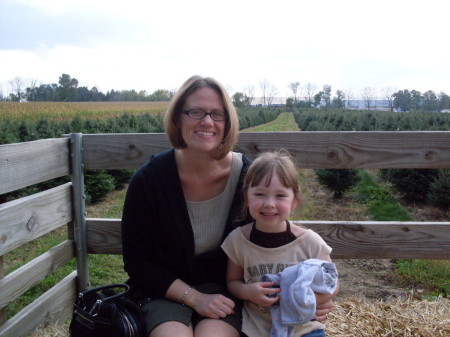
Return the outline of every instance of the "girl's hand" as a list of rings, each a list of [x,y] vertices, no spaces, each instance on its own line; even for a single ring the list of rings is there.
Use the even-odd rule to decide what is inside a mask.
[[[325,323],[327,319],[327,315],[331,312],[333,304],[333,302],[330,298],[327,302],[321,303],[317,303],[316,310],[316,320],[322,323]]]
[[[273,288],[275,282],[254,282],[256,283],[246,284],[246,291],[248,295],[248,300],[249,300],[258,305],[265,307],[269,307],[275,303],[279,300],[278,294],[280,290],[279,288]]]
[[[316,301],[316,320],[322,323],[325,323],[327,319],[328,314],[332,311],[333,301],[334,295],[335,297],[339,290],[339,283],[333,294],[327,294],[315,293]]]

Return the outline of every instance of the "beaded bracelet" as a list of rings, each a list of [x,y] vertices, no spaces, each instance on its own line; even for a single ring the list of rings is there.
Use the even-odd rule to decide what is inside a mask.
[[[185,305],[185,300],[190,291],[191,291],[192,287],[190,285],[184,292],[181,298],[181,304],[184,305]]]

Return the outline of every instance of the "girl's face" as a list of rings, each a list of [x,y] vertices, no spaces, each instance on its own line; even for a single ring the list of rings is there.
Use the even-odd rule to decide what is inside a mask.
[[[189,150],[197,150],[209,152],[216,150],[223,140],[226,121],[214,121],[209,114],[201,119],[194,119],[183,113],[181,113],[179,124],[183,138]],[[224,112],[225,110],[222,100],[218,93],[210,88],[206,87],[204,88],[200,88],[188,97],[183,107],[183,111],[195,109],[200,109],[208,113],[215,112]]]
[[[291,211],[297,206],[297,202],[294,197],[294,193],[292,189],[284,186],[277,175],[275,174],[272,178],[269,186],[266,186],[265,178],[257,185],[249,188],[247,192],[247,201],[250,214],[255,220],[257,229],[265,232],[274,233],[284,231],[286,228],[286,221],[289,217]]]

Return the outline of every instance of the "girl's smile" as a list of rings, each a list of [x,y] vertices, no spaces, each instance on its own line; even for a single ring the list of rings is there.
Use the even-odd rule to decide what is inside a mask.
[[[284,186],[277,175],[275,174],[272,178],[268,186],[266,186],[266,179],[262,179],[260,183],[255,186],[251,186],[248,190],[247,196],[249,211],[251,215],[255,220],[256,228],[262,231],[274,233],[284,231],[286,228],[286,221],[289,217],[291,210],[297,206],[297,202],[294,197],[294,193],[292,189]]]

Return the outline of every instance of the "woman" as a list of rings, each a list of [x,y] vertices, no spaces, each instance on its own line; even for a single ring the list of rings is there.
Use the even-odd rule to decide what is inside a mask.
[[[150,297],[151,301],[142,307],[145,317],[145,336],[155,337],[168,336],[240,336],[241,303],[227,293],[225,283],[227,257],[220,248],[222,241],[232,229],[247,222],[237,223],[233,219],[241,219],[242,201],[241,193],[243,177],[251,161],[241,154],[232,151],[238,136],[238,116],[229,96],[221,84],[211,78],[193,76],[184,83],[173,99],[164,117],[165,130],[173,148],[153,156],[150,161],[138,170],[130,182],[124,207],[122,223],[122,238],[125,269],[130,277],[129,281],[137,298]],[[322,315],[330,311],[331,300],[318,308],[317,319],[323,319]]]

